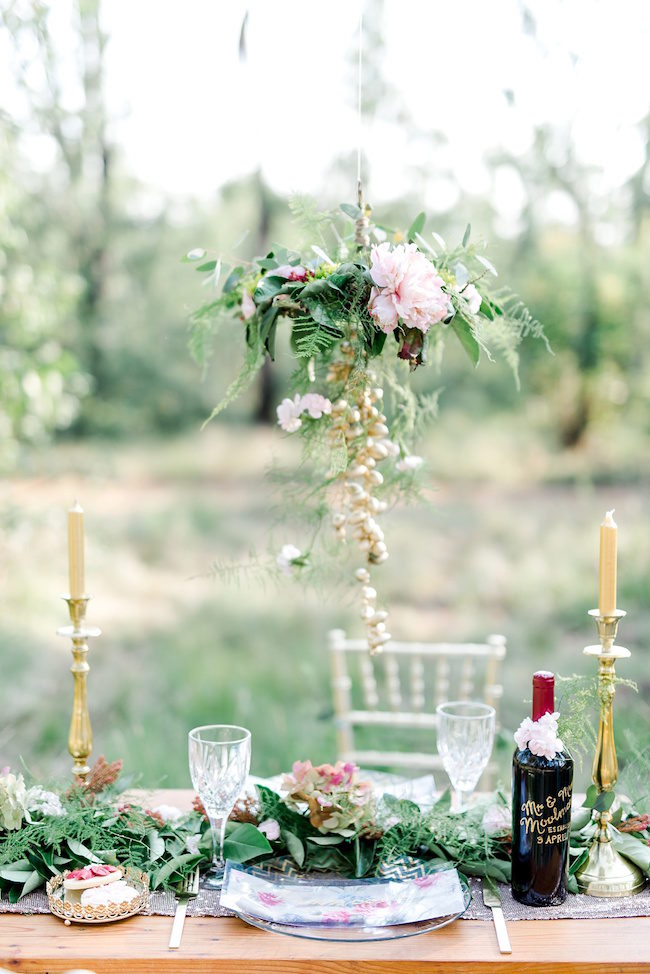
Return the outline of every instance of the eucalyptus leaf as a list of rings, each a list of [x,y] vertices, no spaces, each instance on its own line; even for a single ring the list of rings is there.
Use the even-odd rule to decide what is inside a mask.
[[[251,823],[239,823],[226,837],[224,843],[224,858],[241,863],[273,851],[271,846],[266,837]]]
[[[282,289],[286,283],[286,279],[280,276],[271,274],[266,274],[259,282],[253,295],[254,302],[258,304],[277,295]]]
[[[598,790],[595,784],[591,784],[587,789],[585,799],[582,805],[583,808],[593,809],[598,795]]]
[[[147,832],[147,840],[150,852],[150,861],[154,862],[163,856],[165,851],[165,841],[158,833],[156,829],[152,829]]]
[[[312,836],[308,837],[307,842],[322,846],[335,846],[340,844],[345,841],[344,836],[340,835],[320,835],[316,836]]]
[[[407,236],[410,243],[415,239],[416,235],[421,234],[426,221],[426,215],[424,212],[420,212],[413,221],[408,231]]]
[[[619,832],[616,828],[611,828],[610,833],[613,845],[618,851],[633,862],[642,869],[645,874],[650,877],[650,848],[643,839],[639,839],[633,834]]]
[[[464,249],[468,245],[471,233],[471,225],[472,224],[468,223],[465,230],[462,240],[462,246]]]
[[[492,264],[488,259],[481,255],[476,255],[476,260],[480,262],[494,277],[498,277],[498,272]]]
[[[95,863],[100,863],[102,862],[101,858],[97,856],[83,844],[77,840],[73,839],[68,839],[67,844],[70,850],[73,854],[90,862]]]
[[[181,260],[183,262],[188,262],[192,263],[203,259],[207,253],[205,249],[201,248],[195,248],[185,254]]]
[[[376,357],[380,355],[383,349],[388,336],[385,332],[375,330],[373,333],[371,343],[369,349],[369,353],[370,357]]]
[[[583,808],[581,809],[577,809],[572,812],[570,829],[572,833],[579,831],[591,822],[592,814],[591,809]]]
[[[451,321],[450,326],[458,337],[464,349],[475,367],[478,365],[480,354],[480,347],[473,333],[470,325],[462,316],[457,313]]]
[[[244,273],[244,268],[240,266],[236,266],[230,273],[226,279],[223,286],[223,293],[231,293],[237,286]]]
[[[212,271],[216,268],[217,264],[217,259],[211,260],[200,265],[195,270],[200,273],[204,273]]]
[[[45,881],[44,877],[35,869],[31,874],[30,878],[24,883],[20,896],[21,898],[31,892],[43,885]]]
[[[196,865],[200,860],[200,856],[190,853],[189,853],[172,858],[167,862],[155,873],[152,883],[152,889],[156,889],[164,882],[172,877],[174,873],[183,867],[191,863]]]
[[[469,279],[469,273],[466,266],[461,262],[457,262],[454,267],[454,275],[456,279],[456,283],[459,288],[464,288]]]
[[[362,216],[362,212],[359,206],[345,203],[341,203],[340,206],[341,211],[351,218],[351,219],[355,220]]]
[[[611,791],[604,791],[599,794],[596,799],[593,806],[594,810],[600,812],[609,810],[615,799],[615,792],[610,790]]]
[[[574,875],[580,867],[586,860],[589,854],[589,849],[583,849],[578,856],[572,863],[569,869],[569,874]]]
[[[291,856],[299,867],[303,866],[305,859],[305,849],[301,840],[293,833],[287,830],[283,830],[282,835]]]
[[[31,867],[29,870],[19,870],[8,868],[2,868],[0,871],[0,877],[15,883],[25,883],[30,877],[32,873]]]
[[[369,872],[372,866],[375,854],[376,842],[367,840],[356,837],[354,841],[355,875],[357,878],[361,878]]]

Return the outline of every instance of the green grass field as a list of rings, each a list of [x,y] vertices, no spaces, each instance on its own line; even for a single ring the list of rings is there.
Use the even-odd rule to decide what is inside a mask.
[[[191,725],[237,721],[253,731],[253,771],[276,774],[297,757],[325,760],[335,757],[326,638],[328,629],[339,626],[361,635],[351,584],[308,586],[271,574],[264,580],[244,572],[233,583],[207,575],[213,561],[248,561],[251,550],[267,558],[286,541],[303,542],[292,523],[276,524],[273,508],[278,498],[262,474],[274,456],[291,463],[296,447],[275,431],[216,425],[204,432],[156,442],[64,444],[25,458],[20,471],[0,487],[0,520],[3,535],[0,714],[0,764],[23,763],[38,776],[65,773],[72,683],[69,644],[54,633],[65,621],[65,608],[57,596],[67,588],[66,509],[77,496],[86,510],[87,584],[92,596],[88,618],[104,632],[91,646],[89,695],[96,754],[118,757],[148,785],[187,786],[186,734]],[[531,671],[544,666],[564,674],[593,672],[594,664],[582,656],[582,647],[595,639],[586,612],[596,602],[598,525],[606,508],[615,507],[620,529],[620,605],[629,611],[619,640],[633,651],[632,661],[619,665],[620,675],[639,681],[639,695],[623,687],[617,697],[617,729],[622,754],[627,732],[648,736],[650,635],[648,487],[640,483],[594,483],[600,447],[597,439],[579,454],[555,454],[513,420],[507,428],[497,416],[481,427],[450,413],[432,430],[427,445],[427,504],[395,510],[384,518],[391,559],[375,573],[381,598],[391,608],[390,628],[395,637],[434,640],[481,639],[491,632],[504,632],[508,640],[501,722],[510,732],[527,712]],[[500,750],[505,776],[511,737]],[[418,749],[436,748],[433,739],[419,742]]]

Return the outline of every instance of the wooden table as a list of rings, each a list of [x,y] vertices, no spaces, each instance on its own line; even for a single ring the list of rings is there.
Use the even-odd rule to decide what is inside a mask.
[[[181,949],[172,952],[166,949],[172,922],[171,917],[137,917],[124,923],[95,928],[73,925],[69,927],[50,915],[0,914],[0,966],[9,970],[42,974],[84,969],[101,974],[149,974],[211,972],[222,974],[411,974],[418,972],[454,974],[525,971],[534,974],[558,974],[562,972],[628,972],[650,972],[650,917],[603,920],[533,920],[508,923],[513,952],[510,956],[499,954],[492,924],[484,921],[459,921],[436,932],[405,940],[371,944],[332,944],[271,934],[249,927],[236,918],[187,918]],[[165,803],[188,807],[191,792],[169,791],[147,795],[147,804]]]

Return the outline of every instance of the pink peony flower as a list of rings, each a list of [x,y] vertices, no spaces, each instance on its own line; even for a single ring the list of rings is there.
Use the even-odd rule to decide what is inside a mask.
[[[302,420],[299,418],[302,411],[300,394],[296,394],[293,400],[286,398],[279,404],[276,410],[278,419],[278,423],[285,432],[292,433],[298,430],[302,424]]]
[[[301,265],[288,265],[288,264],[269,270],[269,276],[278,276],[293,281],[303,281],[306,279],[307,273],[306,269]]]
[[[247,320],[255,314],[256,310],[256,305],[248,291],[244,289],[242,297],[241,309],[244,320]]]
[[[327,398],[317,393],[309,393],[302,396],[301,403],[300,402],[301,410],[309,413],[310,417],[317,419],[321,418],[323,414],[329,415],[331,413],[332,405],[331,401]]]
[[[431,325],[442,320],[448,313],[447,299],[443,290],[443,282],[432,263],[418,250],[415,244],[399,245],[391,250],[388,242],[373,246],[371,253],[371,277],[376,286],[372,288],[368,308],[375,322],[387,333],[393,332],[401,320],[406,328],[416,328],[423,332],[427,331]]]

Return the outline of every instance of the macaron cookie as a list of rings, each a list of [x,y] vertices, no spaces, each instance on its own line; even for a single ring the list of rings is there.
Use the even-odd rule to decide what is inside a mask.
[[[123,871],[114,866],[106,864],[91,864],[91,865],[65,873],[63,885],[66,892],[79,893],[84,890],[109,884],[122,879]]]

